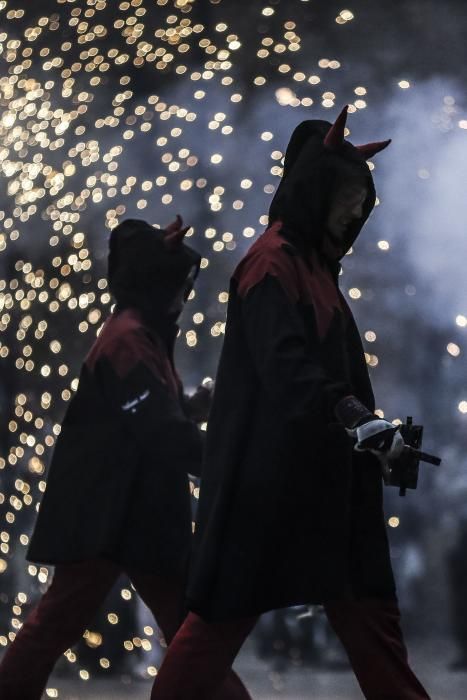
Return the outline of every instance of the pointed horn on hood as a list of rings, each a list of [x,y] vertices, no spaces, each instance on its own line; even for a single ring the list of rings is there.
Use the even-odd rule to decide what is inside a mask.
[[[361,153],[363,157],[367,160],[373,156],[387,147],[391,143],[391,139],[379,142],[375,142],[362,145],[356,146],[357,150]]]
[[[165,236],[164,243],[168,249],[173,249],[177,248],[177,246],[181,244],[186,234],[190,227],[188,226],[177,230]]]
[[[344,107],[326,135],[324,141],[324,146],[329,149],[334,150],[338,149],[344,143],[344,135],[348,111],[348,105],[345,105]]]
[[[180,215],[177,214],[176,219],[170,224],[166,227],[165,231],[164,242],[167,248],[172,249],[176,248],[183,240],[183,239],[190,227],[188,226],[182,228],[183,221]]]
[[[175,220],[173,221],[165,227],[165,234],[167,235],[172,233],[180,229],[183,223],[183,220],[180,214],[177,214]]]

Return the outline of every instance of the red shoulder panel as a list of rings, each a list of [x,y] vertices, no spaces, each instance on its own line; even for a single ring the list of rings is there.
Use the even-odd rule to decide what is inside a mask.
[[[313,307],[319,336],[322,340],[326,336],[336,311],[343,313],[339,292],[330,272],[313,251],[308,262],[302,256],[290,254],[287,250],[288,243],[279,233],[283,222],[277,221],[254,243],[236,269],[232,278],[237,282],[238,295],[242,298],[268,274],[277,278],[292,304],[299,303]]]
[[[304,296],[307,303],[311,303],[314,309],[318,333],[321,340],[325,338],[336,312],[344,315],[344,309],[341,302],[342,297],[329,269],[324,265],[314,250],[309,258],[310,266],[309,268],[301,257],[299,261],[300,278],[304,280]]]
[[[104,357],[110,361],[116,374],[122,379],[139,363],[142,363],[150,370],[157,380],[164,384],[172,392],[177,396],[179,387],[179,381],[170,362],[165,345],[154,333],[149,334],[137,311],[132,309],[126,309],[120,313],[109,317],[103,327],[100,334],[85,360],[85,364],[92,370],[99,359]]]
[[[237,283],[238,293],[242,298],[268,274],[276,277],[292,303],[296,303],[299,299],[299,288],[297,282],[294,263],[284,247],[288,244],[279,234],[282,223],[277,221],[253,244],[234,272],[233,278]]]

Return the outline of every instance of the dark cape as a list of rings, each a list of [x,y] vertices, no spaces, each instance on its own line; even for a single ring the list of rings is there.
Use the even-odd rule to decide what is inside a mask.
[[[352,441],[334,414],[335,403],[352,393],[373,412],[374,399],[359,333],[351,312],[337,285],[338,262],[324,259],[319,247],[325,228],[324,218],[331,191],[352,166],[368,180],[368,195],[362,219],[349,227],[347,244],[349,248],[374,205],[374,191],[367,163],[346,144],[347,155],[340,156],[323,152],[323,136],[330,125],[325,122],[307,122],[296,130],[287,153],[285,175],[271,208],[271,227],[252,245],[231,279],[226,331],[209,422],[188,594],[188,608],[211,621],[257,615],[268,610],[335,599],[358,597],[395,598],[395,591],[383,511],[381,471],[377,459],[369,453],[355,453]]]
[[[82,367],[78,388],[68,407],[47,476],[47,485],[28,552],[28,560],[52,564],[64,564],[102,557],[138,571],[171,576],[186,573],[192,538],[191,500],[188,474],[200,474],[203,438],[196,424],[190,419],[181,381],[174,366],[173,353],[178,327],[167,311],[171,299],[185,282],[191,268],[199,268],[199,257],[185,245],[179,245],[175,251],[168,252],[163,243],[164,232],[136,220],[127,220],[113,230],[110,243],[109,278],[111,289],[117,300],[117,309],[107,320]]]

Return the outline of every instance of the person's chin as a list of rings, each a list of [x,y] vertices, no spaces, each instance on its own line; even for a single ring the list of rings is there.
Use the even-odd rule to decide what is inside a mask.
[[[177,320],[178,318],[181,314],[183,310],[183,306],[176,306],[174,305],[168,309],[168,314],[172,319]]]
[[[343,246],[343,234],[345,233],[345,229],[343,227],[342,230],[337,231],[333,232],[328,232],[328,239],[332,244],[335,247],[341,249]]]
[[[331,259],[337,260],[341,258],[344,253],[343,248],[341,243],[335,241],[329,236],[325,241],[322,249],[325,256]]]

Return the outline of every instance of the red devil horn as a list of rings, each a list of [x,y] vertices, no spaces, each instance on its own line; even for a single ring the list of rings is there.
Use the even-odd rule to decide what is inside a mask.
[[[165,230],[164,242],[167,248],[172,249],[176,248],[183,240],[183,239],[190,227],[189,226],[181,228],[183,222],[181,216],[178,214],[176,220],[167,226]]]
[[[370,143],[363,145],[355,146],[358,150],[367,161],[370,158],[387,147],[391,143],[391,139],[379,142]]]
[[[168,235],[180,229],[183,223],[182,217],[178,213],[175,220],[166,226],[165,230],[165,234]]]
[[[329,130],[324,140],[324,146],[329,149],[334,150],[340,147],[343,143],[344,139],[344,135],[348,111],[348,105],[345,105],[341,112]]]

